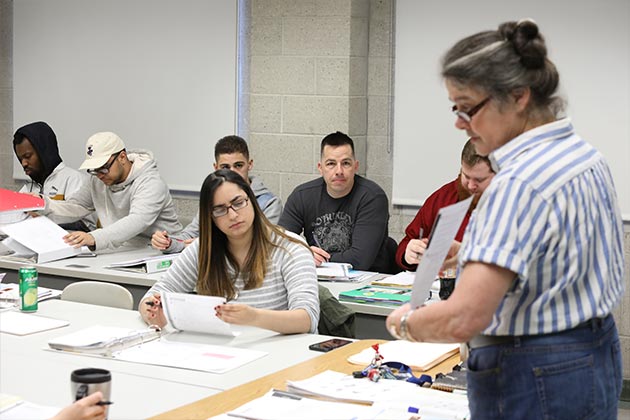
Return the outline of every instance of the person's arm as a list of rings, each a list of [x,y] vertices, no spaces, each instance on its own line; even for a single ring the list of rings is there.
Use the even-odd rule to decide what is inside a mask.
[[[291,232],[295,233],[299,235],[305,229],[304,224],[304,216],[303,207],[301,204],[301,200],[299,192],[293,191],[288,198],[278,224],[280,226]],[[307,241],[311,242],[307,237]]]
[[[266,202],[265,207],[261,209],[269,221],[274,224],[278,224],[283,210],[282,202],[279,197],[272,194],[271,193],[272,197]]]
[[[51,215],[51,219],[60,224],[74,222],[90,214],[95,210],[92,198],[91,189],[91,182],[95,181],[91,179],[82,185],[80,189],[69,198],[63,201],[50,199],[49,197],[45,197],[46,208],[43,212],[44,215]]]
[[[421,230],[423,238],[426,238],[430,235],[432,227],[432,223],[427,223],[427,219],[432,219],[431,210],[428,201],[417,213],[413,220],[407,227],[405,231],[405,236],[401,241],[398,246],[396,254],[396,262],[398,266],[406,270],[414,270],[417,268],[417,264],[412,264],[405,260],[405,252],[411,240],[423,239],[419,237]]]
[[[139,304],[138,309],[144,321],[148,324],[152,324],[162,319],[163,315],[161,307],[147,305],[146,302],[155,302],[154,296],[159,295],[165,291],[171,292],[186,293],[192,292],[195,288],[198,275],[198,260],[199,242],[195,241],[183,251],[173,264],[151,288],[144,295]],[[157,325],[161,327],[164,325]]]
[[[108,226],[96,230],[91,233],[95,240],[95,245],[97,250],[108,248],[114,248],[145,231],[148,228],[157,220],[168,200],[169,194],[167,185],[158,177],[147,177],[143,179],[136,179],[130,187],[132,189],[131,194],[129,214]]]
[[[152,238],[152,247],[159,250],[166,254],[182,252],[193,240],[199,237],[199,211],[190,223],[180,232],[171,236],[167,231],[168,238],[161,232],[155,232]]]
[[[442,342],[466,342],[483,330],[489,325],[495,312],[501,301],[512,285],[515,278],[515,273],[504,268],[484,263],[470,262],[463,269],[456,286],[449,299],[416,309],[407,319],[408,332],[415,341]],[[400,325],[401,317],[411,309],[409,303],[393,311],[388,317],[386,323],[388,329],[393,328],[400,332]]]
[[[344,262],[352,264],[353,268],[357,270],[369,270],[373,264],[382,246],[384,237],[386,237],[389,216],[387,196],[382,192],[370,197],[366,195],[364,197],[358,205],[352,233],[352,244],[350,248],[345,251],[331,254],[330,262]]]
[[[243,304],[230,304],[220,305],[217,311],[218,316],[226,322],[235,324],[250,325],[272,330],[284,334],[316,332],[319,319],[319,299],[316,272],[312,256],[309,250],[302,245],[284,242],[287,251],[277,252],[272,264],[281,267],[282,280],[287,291],[288,305],[288,310],[278,310],[262,309]]]

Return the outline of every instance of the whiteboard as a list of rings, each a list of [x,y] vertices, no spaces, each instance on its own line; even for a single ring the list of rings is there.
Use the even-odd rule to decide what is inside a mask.
[[[41,120],[48,122],[57,134],[61,155],[67,165],[77,168],[83,160],[85,143],[92,134],[101,131],[113,131],[121,137],[128,149],[147,149],[153,152],[161,174],[171,189],[197,191],[212,168],[214,143],[221,137],[235,133],[237,93],[237,0],[188,0],[181,2],[170,0],[99,1],[89,0],[21,0],[13,2],[13,123],[15,129],[28,123]],[[14,168],[14,177],[25,178],[16,158]]]
[[[514,2],[502,0],[430,2],[413,0],[396,0],[396,51],[394,102],[394,141],[393,204],[418,206],[437,188],[456,177],[459,170],[461,149],[466,139],[466,133],[454,128],[455,121],[440,74],[440,61],[444,53],[459,39],[480,31],[496,29],[501,22],[528,17],[533,18],[546,38],[550,57],[559,69],[562,93],[568,103],[566,110],[578,133],[604,155],[611,167],[624,220],[630,220],[630,27],[630,3],[626,0],[607,0],[604,4],[587,0],[531,0],[527,2]]]

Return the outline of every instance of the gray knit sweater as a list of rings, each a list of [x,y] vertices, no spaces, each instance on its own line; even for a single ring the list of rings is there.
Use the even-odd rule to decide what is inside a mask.
[[[238,297],[234,302],[246,304],[258,308],[278,310],[286,310],[305,309],[311,320],[310,332],[316,334],[320,311],[316,270],[311,252],[306,247],[273,234],[273,241],[281,246],[273,248],[269,265],[262,286],[256,289],[244,290],[244,279],[242,275],[235,278],[235,285],[238,292]],[[199,240],[195,240],[191,245],[186,248],[162,277],[146,294],[145,298],[156,292],[168,291],[172,292],[187,293],[195,290],[198,273]],[[293,237],[301,241],[298,235],[287,233]],[[234,275],[234,270],[230,269],[230,273]]]

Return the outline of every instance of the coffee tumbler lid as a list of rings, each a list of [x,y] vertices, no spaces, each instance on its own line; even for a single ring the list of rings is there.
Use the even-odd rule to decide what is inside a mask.
[[[108,370],[96,368],[86,368],[82,369],[78,369],[72,372],[71,377],[71,381],[79,383],[85,383],[89,384],[94,383],[101,383],[111,381],[111,374]]]

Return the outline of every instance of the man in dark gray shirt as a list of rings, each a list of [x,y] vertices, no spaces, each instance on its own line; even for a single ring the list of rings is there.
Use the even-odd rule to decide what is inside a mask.
[[[300,185],[290,195],[278,224],[288,230],[298,234],[303,233],[314,254],[316,266],[326,261],[351,263],[354,269],[382,272],[390,272],[393,262],[393,257],[388,251],[388,200],[386,194],[376,183],[356,174],[359,164],[354,155],[354,145],[352,139],[344,133],[336,132],[325,136],[321,143],[321,153],[318,169],[322,177]]]

